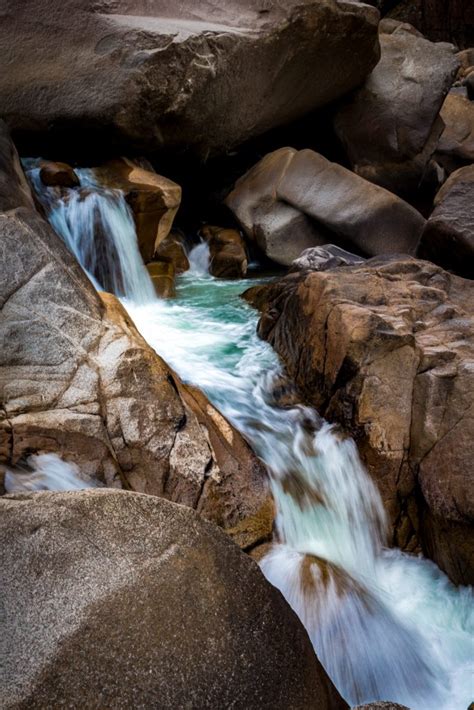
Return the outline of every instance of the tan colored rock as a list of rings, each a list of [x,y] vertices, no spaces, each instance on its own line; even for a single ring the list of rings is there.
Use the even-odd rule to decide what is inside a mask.
[[[151,261],[156,250],[160,244],[168,235],[172,227],[173,221],[181,202],[181,190],[180,186],[168,179],[150,170],[146,170],[123,158],[118,160],[113,160],[93,170],[101,184],[113,188],[121,189],[124,193],[126,201],[131,207],[134,217],[140,251],[145,262]]]
[[[210,260],[209,269],[211,274],[217,277],[224,278],[242,278],[246,275],[248,263],[247,254],[244,240],[238,230],[232,229],[226,229],[208,225],[201,229],[201,235],[209,243]]]
[[[54,186],[70,188],[76,187],[80,185],[80,181],[78,177],[71,166],[65,163],[49,161],[42,161],[40,169],[40,177],[43,184],[47,186]]]
[[[361,88],[344,100],[335,117],[335,130],[345,147],[352,167],[357,174],[392,191],[402,193],[418,187],[423,178],[444,127],[439,112],[456,75],[459,64],[452,45],[430,42],[410,26],[384,19],[380,36],[381,59]],[[391,23],[388,35],[386,23]]]
[[[175,273],[174,264],[160,261],[154,261],[147,264],[146,267],[151,278],[157,295],[160,297],[165,298],[173,297],[176,295],[175,286]]]
[[[186,250],[182,239],[179,234],[171,232],[158,246],[155,251],[154,260],[173,264],[176,274],[180,274],[183,273],[189,269],[189,262]]]
[[[409,551],[421,548],[457,583],[468,584],[474,582],[474,467],[474,282],[454,276],[429,262],[394,257],[373,259],[362,265],[346,266],[322,272],[291,274],[279,282],[249,291],[247,297],[263,311],[258,332],[276,348],[305,399],[331,421],[338,421],[355,437],[364,462],[379,488],[392,525],[391,542]]]
[[[234,188],[225,201],[236,217],[248,239],[256,244],[269,259],[288,267],[305,249],[324,244],[331,240],[321,226],[317,226],[304,214],[297,209],[278,200],[276,190],[279,182],[296,152],[293,148],[283,148],[268,154],[249,171],[237,181]]]
[[[0,130],[0,146],[3,150],[0,161],[0,200],[0,232],[0,342],[0,462],[14,464],[32,453],[54,453],[77,464],[85,475],[114,486],[170,498],[196,508],[205,506],[205,514],[231,528],[259,513],[269,500],[264,468],[243,441],[240,435],[221,417],[232,434],[225,453],[215,451],[209,440],[218,415],[203,396],[203,410],[198,417],[179,395],[179,380],[141,337],[117,298],[107,294],[99,296],[62,241],[25,198],[23,177],[12,145]],[[248,535],[245,545],[259,541],[261,529],[253,541]],[[203,500],[209,488],[213,500]],[[19,207],[14,208],[15,188]],[[242,496],[237,492],[241,478]]]
[[[2,707],[39,709],[68,707],[125,709],[132,708],[239,708],[278,710],[343,710],[347,708],[314,654],[307,632],[280,593],[266,581],[256,564],[213,525],[206,522],[189,509],[158,498],[120,491],[99,490],[70,493],[18,494],[0,499],[0,543],[2,547],[2,642]]]
[[[441,110],[440,115],[446,127],[441,135],[437,150],[438,159],[451,171],[467,163],[474,162],[474,103],[464,96],[451,91],[446,98]]]

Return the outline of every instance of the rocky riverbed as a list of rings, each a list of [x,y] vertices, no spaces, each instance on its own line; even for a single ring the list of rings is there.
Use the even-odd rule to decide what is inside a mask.
[[[466,710],[472,698],[474,544],[473,443],[474,371],[474,21],[469,3],[388,2],[247,0],[243,1],[27,0],[0,9],[0,334],[0,532],[3,550],[1,636],[6,642],[0,677],[1,706],[6,708],[237,708]]]

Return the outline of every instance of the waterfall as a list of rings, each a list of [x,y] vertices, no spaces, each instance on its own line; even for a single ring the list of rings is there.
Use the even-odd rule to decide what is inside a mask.
[[[156,297],[153,285],[139,250],[133,216],[123,194],[120,190],[101,187],[96,181],[92,170],[76,169],[80,182],[80,187],[74,188],[47,187],[41,182],[39,161],[25,160],[24,164],[28,178],[45,210],[49,222],[75,256],[97,289],[108,291],[137,303],[146,303]]]
[[[98,486],[98,483],[83,476],[78,466],[71,462],[65,462],[56,454],[50,453],[29,456],[25,465],[18,465],[6,468],[4,484],[7,493],[29,492],[51,490],[62,491],[79,490]]]
[[[190,273],[198,277],[201,276],[206,276],[209,274],[210,256],[210,252],[208,243],[202,240],[199,244],[192,248],[188,255],[188,258],[190,266]]]
[[[386,523],[380,495],[361,463],[353,440],[342,436],[309,407],[284,405],[279,401],[278,390],[283,374],[277,358],[270,346],[256,336],[257,314],[237,296],[249,283],[225,282],[187,272],[177,280],[177,301],[139,306],[129,304],[130,314],[147,340],[184,379],[202,388],[217,407],[240,430],[268,467],[271,487],[277,508],[276,540],[260,564],[269,581],[280,589],[305,626],[318,656],[341,694],[353,705],[378,700],[392,700],[416,710],[465,710],[470,701],[473,621],[471,590],[455,588],[432,562],[384,547]]]
[[[354,442],[325,422],[310,407],[286,404],[278,398],[278,387],[284,376],[275,352],[256,335],[257,314],[238,297],[248,283],[220,281],[209,276],[209,247],[203,242],[190,252],[191,270],[177,280],[177,301],[167,302],[153,298],[151,283],[141,261],[131,214],[121,193],[96,186],[89,171],[78,170],[82,188],[63,190],[41,186],[35,165],[27,171],[52,223],[97,286],[127,297],[127,306],[136,325],[150,344],[185,380],[202,388],[211,400],[243,434],[266,465],[277,510],[275,542],[259,564],[270,582],[280,589],[305,626],[320,659],[341,694],[352,704],[389,700],[407,705],[413,710],[465,710],[471,699],[473,619],[472,591],[468,589],[456,589],[431,561],[385,548],[386,517],[378,490],[362,465]],[[83,485],[79,470],[51,457],[32,462],[31,472],[9,471],[5,483],[12,490]]]

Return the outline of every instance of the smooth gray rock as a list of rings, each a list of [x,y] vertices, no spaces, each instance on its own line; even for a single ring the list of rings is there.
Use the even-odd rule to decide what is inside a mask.
[[[474,164],[460,169],[452,173],[435,198],[435,209],[428,220],[422,235],[418,251],[419,256],[430,260],[466,278],[474,278]]]
[[[315,220],[366,255],[373,256],[384,254],[402,253],[413,254],[426,221],[415,209],[393,194],[337,164],[310,150],[301,150],[293,156],[277,185],[276,194],[279,200],[286,202]]]
[[[278,591],[266,581],[255,562],[239,550],[224,533],[189,509],[149,495],[102,489],[69,493],[18,494],[0,499],[0,543],[2,550],[2,707],[6,710],[43,710],[47,708],[113,708],[117,710],[167,708],[243,708],[343,710],[346,706],[317,660],[303,626]]]
[[[317,225],[298,209],[278,200],[276,194],[277,186],[297,151],[293,148],[285,147],[268,154],[235,183],[235,187],[226,199],[226,203],[238,220],[248,239],[256,243],[267,257],[279,264],[289,266],[306,248],[328,243],[328,233],[321,225]]]
[[[341,266],[345,266],[361,264],[366,260],[362,257],[355,255],[333,244],[327,244],[320,247],[315,247],[307,249],[292,263],[292,267],[290,271],[323,271]]]
[[[0,65],[9,68],[0,74],[0,106],[10,127],[30,137],[37,132],[73,151],[120,144],[150,151],[163,148],[192,150],[205,158],[210,153],[218,153],[274,127],[289,122],[340,97],[360,84],[376,63],[380,54],[377,37],[378,11],[362,3],[328,0],[225,0],[152,0],[26,0],[2,4],[0,28]]]
[[[352,95],[338,112],[335,119],[336,131],[345,147],[353,169],[361,176],[390,190],[401,192],[417,187],[421,181],[443,130],[443,123],[438,114],[455,77],[459,64],[452,45],[429,42],[408,25],[385,20],[382,24],[383,29],[389,21],[388,33],[380,32],[381,59],[362,87]]]

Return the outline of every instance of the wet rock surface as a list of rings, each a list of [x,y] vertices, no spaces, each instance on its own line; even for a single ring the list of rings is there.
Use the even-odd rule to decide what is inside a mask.
[[[228,527],[233,527],[247,517],[256,515],[268,500],[264,468],[238,434],[221,416],[219,421],[232,438],[225,457],[216,454],[209,442],[205,419],[200,422],[178,394],[179,380],[141,337],[126,312],[115,297],[108,294],[99,297],[78,264],[57,235],[35,210],[13,147],[3,132],[0,144],[2,151],[0,186],[7,186],[0,196],[0,232],[2,244],[0,274],[2,352],[0,366],[0,454],[3,462],[16,463],[34,452],[54,452],[78,465],[86,475],[115,487],[127,487],[137,491],[166,496],[195,507],[203,504],[202,492],[208,478],[213,477],[213,502],[206,502],[206,513],[212,518],[214,508],[219,509],[217,516]],[[247,492],[240,499],[235,488],[230,499],[221,500],[227,465],[233,466],[236,478],[241,475]],[[211,428],[217,423],[205,407]],[[271,532],[271,521],[265,533],[259,532],[257,538]]]
[[[133,213],[140,251],[145,262],[150,261],[162,241],[168,236],[181,201],[181,187],[173,181],[150,170],[142,168],[127,159],[116,159],[93,170],[94,174],[102,186],[121,190]]]
[[[337,268],[323,272],[291,274],[278,282],[249,291],[245,297],[262,311],[258,332],[275,347],[303,396],[331,421],[337,421],[355,437],[362,457],[379,488],[391,522],[391,542],[407,550],[422,548],[456,583],[473,583],[473,534],[472,461],[474,384],[472,366],[474,352],[473,331],[473,282],[454,276],[429,262],[397,257],[379,257],[361,265]]]
[[[221,278],[243,278],[247,272],[248,261],[245,243],[239,231],[234,229],[226,229],[209,225],[203,228],[200,233],[202,237],[206,240],[209,246],[210,258],[209,270],[212,275]]]
[[[82,707],[144,708],[183,707],[209,708],[226,707],[339,710],[347,707],[320,666],[304,628],[278,591],[268,584],[255,563],[246,556],[221,531],[186,508],[158,498],[119,491],[102,490],[71,493],[40,493],[9,496],[0,500],[0,539],[4,551],[2,596],[5,650],[2,701],[5,708],[35,708],[76,706],[79,698]]]

